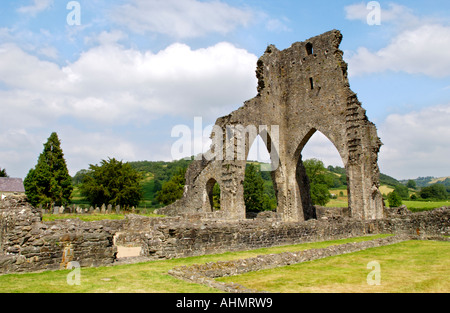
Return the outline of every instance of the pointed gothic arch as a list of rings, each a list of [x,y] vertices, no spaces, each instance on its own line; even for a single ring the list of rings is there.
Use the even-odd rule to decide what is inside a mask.
[[[256,135],[261,133],[260,126],[279,127],[278,138],[271,133],[268,137],[276,143],[276,154],[279,162],[274,174],[274,180],[277,188],[278,212],[285,221],[301,221],[314,217],[310,207],[310,202],[304,194],[299,191],[299,182],[304,185],[305,174],[301,167],[301,153],[304,146],[318,129],[334,144],[342,159],[347,172],[350,216],[357,219],[371,219],[383,217],[384,206],[379,186],[378,153],[382,144],[378,137],[375,125],[369,121],[363,108],[356,95],[350,88],[347,72],[347,65],[343,58],[343,53],[339,48],[343,36],[338,30],[333,30],[302,42],[294,43],[291,47],[281,51],[271,44],[257,63],[256,75],[258,79],[257,96],[245,102],[242,107],[228,115],[217,119],[216,126],[225,131],[229,126],[244,125],[243,131],[257,129]],[[243,185],[246,161],[252,140],[249,136],[249,143],[243,148],[233,140],[225,142],[224,150],[234,152],[223,159],[202,159],[194,162],[187,171],[185,196],[180,201],[166,210],[168,212],[197,212],[205,209],[203,205],[204,187],[212,176],[217,178],[221,188],[221,206],[228,219],[245,219],[245,206],[243,198]]]

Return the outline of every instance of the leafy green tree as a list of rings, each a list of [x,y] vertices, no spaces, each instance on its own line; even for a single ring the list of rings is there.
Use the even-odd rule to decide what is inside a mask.
[[[81,169],[83,170],[78,171],[72,179],[72,184],[76,186],[82,183],[84,179],[85,176],[89,171],[85,169]]]
[[[73,189],[72,180],[69,174],[61,147],[61,143],[56,132],[53,132],[44,145],[44,149],[38,158],[38,162],[34,169],[30,170],[24,181],[24,185],[27,196],[31,204],[35,206],[42,205],[48,207],[55,205],[67,205],[70,201]]]
[[[142,177],[138,172],[131,167],[129,163],[124,163],[113,158],[106,160],[102,160],[100,165],[90,165],[89,170],[85,175],[83,182],[79,187],[82,195],[88,200],[91,205],[97,205],[106,204],[126,206],[137,206],[142,197],[140,182]]]
[[[251,162],[246,168],[245,174],[244,185],[244,201],[246,206],[246,210],[250,212],[259,212],[264,210],[264,181],[262,178],[260,173],[254,165]]]
[[[322,161],[315,159],[310,159],[303,162],[304,167],[310,183],[310,192],[313,205],[319,205],[323,206],[327,204],[330,200],[330,195],[327,182],[327,177],[325,174],[326,170]]]
[[[161,190],[156,193],[155,199],[159,202],[165,205],[171,204],[182,197],[184,192],[186,168],[178,168],[174,176],[168,181],[162,184]]]
[[[215,183],[212,194],[213,198],[213,209],[216,210],[220,210],[221,206],[220,205],[220,193],[221,193],[219,184],[217,183]]]
[[[0,177],[9,177],[7,174],[5,169],[1,169],[0,167]]]
[[[153,191],[155,194],[162,189],[162,185],[160,181],[161,180],[155,179],[154,182],[153,187]]]
[[[407,186],[401,185],[396,185],[394,188],[395,192],[403,199],[408,199],[409,197],[409,191]]]
[[[402,205],[402,198],[395,190],[388,194],[388,197],[389,207],[394,208],[394,207],[398,207]]]
[[[323,162],[317,159],[310,159],[303,162],[303,166],[305,167],[306,173],[309,179],[310,184],[326,184],[325,177],[325,168]]]
[[[448,194],[446,189],[444,185],[437,183],[430,186],[422,188],[420,192],[420,194],[421,198],[426,199],[446,200],[448,198]]]
[[[312,184],[310,187],[311,198],[312,204],[316,205],[325,206],[330,200],[330,194],[327,186],[323,184]]]
[[[416,189],[417,185],[415,181],[413,180],[408,180],[407,184],[406,185],[407,188]]]

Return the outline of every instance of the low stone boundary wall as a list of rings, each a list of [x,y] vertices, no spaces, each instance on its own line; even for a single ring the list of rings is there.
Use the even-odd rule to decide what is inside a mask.
[[[140,251],[140,257],[147,260],[166,259],[245,250],[282,245],[347,238],[369,234],[393,234],[450,236],[450,208],[441,208],[430,212],[412,213],[406,210],[391,210],[384,219],[363,221],[339,216],[339,210],[335,210],[329,214],[323,213],[319,219],[296,223],[282,222],[276,214],[264,214],[254,219],[235,221],[212,220],[208,217],[187,215],[168,218],[151,218],[130,214],[123,220],[105,220],[93,222],[85,222],[75,219],[42,222],[42,210],[33,207],[26,201],[26,197],[12,195],[0,201],[0,274],[19,272],[29,272],[65,268],[70,261],[77,261],[82,267],[111,265],[118,261],[118,247],[137,248],[132,250]]]
[[[375,234],[437,235],[439,236],[450,235],[450,208],[442,208],[433,211],[420,213],[412,213],[404,215],[393,215],[386,219],[362,221],[354,219],[338,217],[329,217],[298,223],[288,223],[273,219],[261,219],[234,221],[209,220],[182,218],[152,219],[136,216],[129,216],[128,223],[124,225],[124,229],[117,239],[119,243],[142,247],[142,255],[154,259],[175,258],[253,249],[281,245],[340,239]]]
[[[113,236],[122,226],[125,221],[83,222],[79,220],[62,220],[42,223],[42,212],[29,205],[23,197],[9,197],[0,202],[0,274],[49,270],[65,269],[71,261],[77,261],[82,267],[99,266],[113,263],[116,259],[117,248],[113,243]]]
[[[401,236],[396,236],[355,243],[350,243],[338,245],[334,245],[326,248],[305,250],[296,252],[286,252],[278,254],[274,254],[262,255],[252,258],[227,261],[212,262],[204,264],[196,264],[188,266],[175,267],[167,273],[173,276],[191,282],[202,284],[227,292],[242,293],[254,293],[259,291],[248,289],[238,284],[228,284],[216,281],[215,278],[227,276],[232,276],[259,270],[268,269],[310,261],[337,255],[345,254],[382,246],[394,244],[411,239],[411,236]]]

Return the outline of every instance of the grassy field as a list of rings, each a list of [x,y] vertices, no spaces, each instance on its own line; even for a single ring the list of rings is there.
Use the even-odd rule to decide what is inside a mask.
[[[154,261],[145,263],[126,265],[119,265],[111,267],[81,268],[81,284],[72,286],[67,284],[67,276],[71,271],[51,271],[39,273],[23,274],[15,274],[0,276],[0,293],[102,293],[114,292],[119,293],[139,292],[154,293],[195,293],[200,292],[207,293],[219,291],[204,286],[185,282],[174,278],[166,273],[172,268],[178,266],[237,259],[254,257],[258,255],[315,248],[321,248],[336,244],[374,239],[385,236],[373,236],[369,237],[354,238],[342,240],[277,247],[238,252],[230,252],[222,254],[193,257],[172,260]]]
[[[409,201],[403,200],[402,203],[407,206],[409,210],[415,211],[419,211],[432,209],[439,208],[445,206],[450,206],[450,201]]]
[[[408,209],[414,212],[427,210],[431,210],[437,208],[445,206],[450,206],[450,201],[421,201],[403,200],[402,204],[407,206]],[[337,195],[337,199],[331,199],[326,205],[326,207],[348,207],[347,189],[330,189],[330,193]],[[393,189],[389,187],[385,186],[381,186],[380,190],[383,194],[387,194],[393,191]],[[342,193],[342,196],[338,196]]]
[[[287,293],[292,292],[419,292],[450,292],[450,244],[446,242],[430,242],[412,241],[386,247],[382,247],[281,268],[268,271],[261,271],[228,278],[226,280],[237,282],[249,287],[275,292]],[[219,291],[210,288],[176,279],[166,273],[172,268],[178,266],[254,257],[258,255],[325,247],[332,245],[367,240],[387,236],[383,235],[324,242],[261,249],[171,260],[157,261],[135,264],[96,268],[81,268],[81,285],[67,285],[67,276],[71,271],[56,271],[28,274],[16,274],[0,276],[0,293],[18,292],[47,293],[131,293],[139,292],[154,293],[214,293]],[[367,263],[374,260],[380,261],[381,267],[381,286],[367,286],[366,278],[370,271],[366,267]]]
[[[279,293],[363,293],[367,292],[394,293],[450,293],[450,243],[446,242],[418,241],[409,241],[393,245],[370,249],[345,255],[336,256],[310,262],[287,266],[282,268],[253,272],[237,276],[217,279],[223,282],[234,282],[249,288]],[[380,285],[369,285],[366,278],[373,268],[367,269],[367,263],[377,261],[380,265]]]

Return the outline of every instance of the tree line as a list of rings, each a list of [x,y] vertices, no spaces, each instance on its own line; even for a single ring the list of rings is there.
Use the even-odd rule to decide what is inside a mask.
[[[91,205],[109,204],[113,205],[130,206],[137,206],[142,197],[140,185],[141,175],[127,163],[112,158],[100,161],[100,165],[90,165],[89,170],[83,170],[75,180],[79,179],[78,184],[81,193]],[[66,206],[70,204],[74,187],[73,180],[69,173],[62,149],[61,148],[61,143],[56,132],[53,132],[44,145],[43,151],[39,156],[36,166],[30,170],[24,180],[25,191],[29,201],[33,205],[48,208],[55,206]]]
[[[47,140],[34,168],[30,169],[24,181],[24,186],[30,203],[36,206],[50,207],[54,206],[69,205],[72,200],[72,195],[75,185],[83,197],[91,206],[106,204],[137,207],[144,196],[153,198],[150,207],[161,207],[172,203],[183,196],[186,169],[193,159],[168,162],[153,162],[149,161],[125,162],[110,158],[106,160],[101,160],[100,164],[89,165],[89,169],[80,170],[73,178],[69,175],[58,135],[54,131]],[[259,163],[249,161],[246,167],[244,183],[244,199],[248,211],[255,212],[269,210],[275,210],[277,206],[277,200],[270,172],[260,172]],[[309,180],[311,197],[313,204],[325,206],[330,200],[331,196],[329,189],[347,187],[346,169],[332,166],[325,167],[322,161],[315,159],[311,159],[302,162]],[[402,200],[410,199],[415,200],[447,200],[450,193],[450,179],[425,187],[419,188],[413,179],[403,184],[393,178],[382,174],[379,179],[386,184],[395,184],[393,192],[386,196],[390,206],[400,206]],[[213,190],[213,208],[220,209],[220,187],[217,183]],[[5,169],[0,169],[0,177],[8,177]],[[143,180],[144,176],[152,174],[152,179]]]
[[[417,186],[416,180],[407,180],[406,185],[400,184],[394,186],[394,190],[388,194],[387,199],[390,207],[397,207],[402,206],[403,200],[426,201],[440,201],[449,199],[450,195],[450,180],[448,178],[441,183],[435,183],[427,186],[421,187]]]

